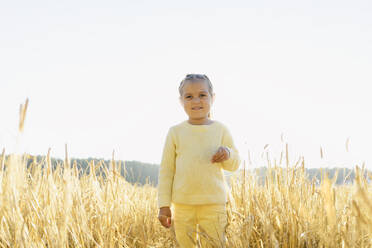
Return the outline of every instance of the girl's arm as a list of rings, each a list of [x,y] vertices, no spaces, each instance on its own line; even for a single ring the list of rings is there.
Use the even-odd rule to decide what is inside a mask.
[[[229,159],[226,160],[221,163],[224,170],[231,171],[236,171],[239,167],[241,161],[240,158],[239,153],[235,146],[231,135],[229,130],[226,128],[225,128],[222,141],[222,145],[228,148],[230,153],[230,155]]]
[[[172,188],[174,175],[175,163],[176,154],[175,151],[175,146],[173,130],[174,129],[170,128],[167,135],[165,144],[163,150],[162,160],[160,166],[158,180],[158,206],[159,208],[167,206],[170,206],[171,202],[172,194]]]

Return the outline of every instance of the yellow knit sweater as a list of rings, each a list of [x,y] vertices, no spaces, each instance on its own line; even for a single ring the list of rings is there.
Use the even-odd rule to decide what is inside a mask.
[[[227,187],[224,175],[222,170],[234,171],[238,169],[240,164],[240,158],[228,128],[220,122],[214,120],[213,124],[205,125],[193,125],[186,121],[174,126],[169,129],[163,151],[162,159],[159,172],[158,193],[158,207],[170,206],[172,202],[176,203],[196,205],[197,204],[209,204],[226,203],[227,199]],[[213,156],[221,145],[230,148],[230,158],[224,162],[216,163],[211,162]]]

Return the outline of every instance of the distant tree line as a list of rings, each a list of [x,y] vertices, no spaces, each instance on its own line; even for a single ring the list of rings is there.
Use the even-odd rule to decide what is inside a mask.
[[[129,182],[134,184],[136,183],[142,185],[146,184],[150,184],[156,186],[158,182],[158,176],[159,166],[155,164],[145,163],[137,161],[114,161],[117,173],[124,177]],[[90,157],[86,159],[71,158],[68,162],[71,167],[76,167],[79,172],[79,175],[90,174],[91,166],[93,163],[96,174],[105,177],[107,169],[113,169],[113,162],[110,160],[108,160],[93,158]],[[27,163],[27,167],[29,167],[34,163],[44,167],[48,165],[46,156],[41,156],[39,155],[28,158]],[[59,166],[64,166],[64,160],[56,158],[51,158],[50,162],[52,170],[54,170]]]
[[[141,185],[149,184],[156,186],[158,183],[159,164],[155,164],[145,163],[137,161],[115,161],[116,171],[118,173],[125,178],[128,182]],[[337,174],[337,178],[335,182],[337,185],[350,184],[355,180],[355,172],[353,169],[345,168],[313,168],[307,169],[305,168],[306,177],[310,180],[314,180],[318,184],[321,182],[322,174],[327,173],[329,178],[333,178]],[[76,167],[80,176],[90,173],[90,168],[94,168],[97,175],[105,177],[108,169],[113,169],[113,164],[111,160],[98,159],[90,157],[86,159],[71,158],[68,162],[71,167]],[[246,173],[252,173],[252,171],[259,182],[264,183],[266,179],[267,171],[267,167],[252,168]],[[46,156],[28,156],[26,163],[29,168],[33,163],[43,167],[47,166]],[[51,169],[54,170],[59,166],[64,167],[64,160],[56,158],[51,158],[50,161]],[[233,174],[228,172],[224,174],[228,178]],[[235,173],[242,173],[241,169],[240,171]],[[286,170],[283,167],[282,170]]]
[[[304,173],[309,180],[314,181],[316,185],[320,184],[323,177],[327,176],[330,179],[335,180],[335,184],[337,185],[352,184],[355,179],[355,170],[347,168],[335,167],[337,168],[313,168],[305,169]],[[257,177],[257,181],[261,184],[263,184],[267,178],[267,174],[268,167],[260,167],[253,169],[254,173]],[[371,171],[365,170],[363,175],[369,182],[368,173],[372,176]],[[287,168],[281,168],[283,174]],[[289,177],[292,172],[290,167],[289,170]],[[298,167],[297,170],[301,170]]]

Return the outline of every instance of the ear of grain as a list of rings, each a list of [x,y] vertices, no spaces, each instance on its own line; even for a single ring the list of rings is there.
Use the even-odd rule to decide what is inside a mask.
[[[2,173],[4,169],[5,161],[5,148],[3,148],[0,160],[0,172]]]
[[[346,151],[349,152],[349,147],[350,137],[348,137],[345,143]]]
[[[356,166],[355,171],[355,182],[356,180],[355,187],[356,187],[355,200],[353,203],[354,207],[359,210],[358,211],[358,219],[362,223],[366,224],[368,226],[371,236],[372,234],[372,200],[370,199],[370,195],[367,191],[367,187],[363,185],[367,185],[365,181],[363,170],[361,172],[358,166]],[[363,208],[363,214],[360,213],[359,208]]]
[[[68,148],[66,143],[65,146],[65,157],[64,166],[69,168],[70,166],[70,161],[68,155]]]
[[[23,132],[24,128],[24,124],[26,116],[26,114],[28,106],[28,100],[29,102],[28,98],[27,98],[24,105],[22,103],[20,106],[20,111],[19,116],[20,114],[19,123],[19,132]]]

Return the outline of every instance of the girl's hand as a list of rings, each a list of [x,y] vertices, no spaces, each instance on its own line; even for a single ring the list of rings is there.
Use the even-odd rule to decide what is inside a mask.
[[[212,159],[212,163],[218,162],[222,162],[229,159],[230,157],[230,152],[229,148],[225,147],[226,146],[223,146],[219,147],[218,151],[213,155]]]
[[[171,212],[170,207],[161,207],[159,210],[158,218],[160,222],[164,227],[169,228],[170,228],[171,224]]]

